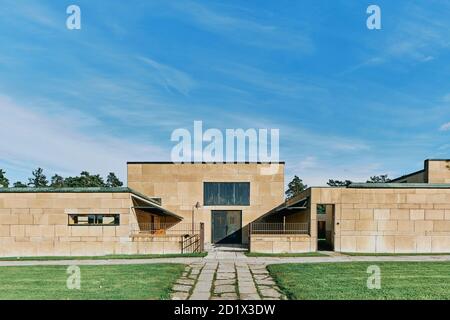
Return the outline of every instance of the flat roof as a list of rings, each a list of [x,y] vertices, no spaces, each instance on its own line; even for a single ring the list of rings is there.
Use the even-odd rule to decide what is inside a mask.
[[[387,189],[450,189],[450,184],[440,184],[418,183],[352,183],[346,188],[358,188]]]
[[[127,187],[85,187],[87,188],[80,187],[76,187],[72,188],[68,187],[58,188],[47,187],[39,188],[27,187],[29,188],[0,188],[0,193],[130,193],[145,199],[146,200],[158,204],[156,200],[132,189]]]
[[[250,162],[246,161],[238,162],[240,161],[230,162],[194,162],[196,161],[188,162],[180,162],[160,161],[128,161],[127,164],[285,164],[285,162],[283,161],[262,162]]]

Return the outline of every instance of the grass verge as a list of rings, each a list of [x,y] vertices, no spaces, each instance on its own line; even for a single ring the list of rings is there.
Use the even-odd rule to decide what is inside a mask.
[[[268,266],[268,270],[279,286],[290,299],[299,300],[353,300],[357,299],[372,300],[378,299],[401,300],[450,299],[450,262],[347,262],[341,263],[283,264]],[[381,289],[368,289],[367,282],[372,273],[367,273],[368,267],[375,265],[381,269]]]
[[[66,283],[72,275],[67,273],[67,266],[36,266],[0,267],[0,299],[29,300],[97,300],[106,299],[117,300],[140,299],[168,299],[173,284],[186,267],[182,264],[147,264],[145,265],[118,265],[96,266],[80,266],[80,290],[75,289],[69,290]]]
[[[190,253],[186,254],[153,254],[131,255],[115,255],[93,256],[47,256],[25,257],[1,257],[0,261],[37,261],[60,260],[97,260],[120,259],[143,259],[166,258],[194,257],[205,257],[208,253]]]
[[[342,254],[350,256],[435,256],[446,255],[450,255],[450,253],[352,253],[342,252]]]

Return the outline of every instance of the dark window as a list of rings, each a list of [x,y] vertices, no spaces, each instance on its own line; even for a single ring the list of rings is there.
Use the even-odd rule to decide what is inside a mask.
[[[317,207],[317,214],[326,214],[326,205],[320,204],[318,204]]]
[[[120,214],[69,214],[69,220],[68,224],[71,226],[116,226],[120,225]]]
[[[250,182],[239,182],[235,183],[231,182],[204,182],[204,206],[223,205],[243,205],[247,206],[250,205]]]

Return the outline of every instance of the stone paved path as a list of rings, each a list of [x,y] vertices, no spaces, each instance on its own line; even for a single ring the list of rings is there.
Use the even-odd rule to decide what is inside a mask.
[[[233,251],[213,250],[202,262],[193,263],[188,266],[182,276],[173,287],[172,299],[177,300],[236,300],[285,299],[281,292],[267,271],[265,264],[257,263],[250,264],[248,259],[241,250]]]

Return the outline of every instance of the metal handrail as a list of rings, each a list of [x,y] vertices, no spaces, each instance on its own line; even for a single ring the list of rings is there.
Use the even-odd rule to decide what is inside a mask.
[[[194,226],[190,223],[136,223],[131,225],[131,234],[147,234],[155,236],[168,236],[191,235],[200,233],[200,224],[195,224]]]
[[[269,235],[274,234],[309,234],[309,222],[303,223],[267,223],[253,222],[251,223],[250,234],[267,234]]]
[[[197,246],[191,250],[189,253],[200,252],[200,236],[198,235],[193,235],[186,238],[187,237],[182,237],[182,249],[181,247],[182,253],[187,253],[186,250],[187,249],[195,245]],[[188,243],[187,245],[185,244]]]

